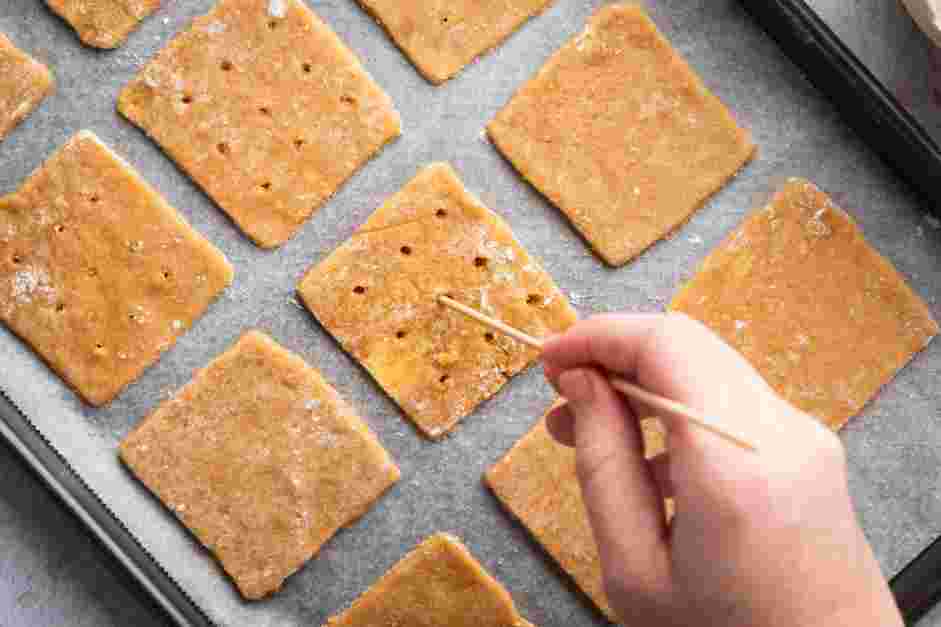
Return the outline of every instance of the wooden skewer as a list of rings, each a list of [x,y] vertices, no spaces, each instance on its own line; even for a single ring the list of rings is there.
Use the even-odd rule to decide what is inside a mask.
[[[613,388],[631,399],[642,402],[655,409],[686,418],[692,423],[748,451],[756,451],[757,447],[746,439],[731,432],[700,412],[676,401],[651,393],[636,385],[619,377],[609,374],[608,379]],[[527,334],[498,320],[485,315],[474,309],[445,296],[438,297],[440,303],[541,352],[544,346],[543,341]]]
[[[439,296],[439,302],[457,311],[518,341],[540,351],[543,349],[543,341],[527,334],[503,322],[485,315],[470,307],[456,301],[446,296]]]

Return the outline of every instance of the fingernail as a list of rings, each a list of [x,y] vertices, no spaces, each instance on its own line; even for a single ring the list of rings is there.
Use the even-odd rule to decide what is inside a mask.
[[[566,400],[573,405],[573,409],[577,409],[579,405],[587,405],[592,403],[594,399],[594,390],[590,374],[588,371],[581,369],[576,369],[565,372],[558,378],[559,386],[559,391]]]

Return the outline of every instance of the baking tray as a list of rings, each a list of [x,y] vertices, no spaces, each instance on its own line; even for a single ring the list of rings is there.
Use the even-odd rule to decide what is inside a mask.
[[[876,247],[893,261],[938,314],[936,277],[941,270],[941,236],[923,210],[940,208],[941,155],[929,136],[853,56],[803,1],[651,0],[646,4],[658,25],[753,134],[762,154],[674,236],[621,270],[605,269],[555,209],[524,183],[482,136],[483,125],[556,49],[580,28],[602,1],[561,0],[494,51],[441,88],[428,85],[353,0],[307,1],[359,56],[403,112],[404,136],[368,165],[284,247],[273,252],[258,251],[152,143],[113,112],[116,94],[146,61],[195,16],[206,12],[215,0],[168,3],[117,51],[104,53],[82,48],[72,32],[35,0],[7,0],[0,9],[0,31],[54,68],[60,91],[0,146],[0,194],[10,191],[75,131],[89,127],[124,156],[235,263],[235,285],[178,344],[106,409],[87,408],[12,335],[0,330],[0,433],[179,625],[318,625],[352,601],[410,548],[433,531],[453,531],[510,591],[525,615],[539,626],[605,624],[598,613],[481,485],[480,477],[538,418],[553,396],[535,369],[523,374],[440,444],[424,441],[388,399],[297,304],[292,289],[304,270],[345,240],[367,215],[425,164],[450,160],[471,190],[508,219],[525,246],[536,254],[583,315],[604,310],[659,310],[712,246],[787,175],[807,176],[829,191],[854,215]],[[339,534],[271,600],[252,604],[241,602],[227,578],[184,529],[119,466],[113,447],[134,424],[249,327],[262,328],[317,367],[357,406],[403,469],[403,480],[362,520]],[[941,371],[941,348],[934,342],[841,434],[849,455],[851,492],[885,573],[895,574],[900,603],[911,620],[931,604],[938,589],[930,587],[941,550],[925,549],[941,531],[941,428],[936,424],[941,401],[933,388]]]

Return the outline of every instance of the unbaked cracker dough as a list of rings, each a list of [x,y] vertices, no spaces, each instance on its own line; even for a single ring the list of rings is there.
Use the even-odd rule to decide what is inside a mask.
[[[87,401],[95,406],[107,403],[166,351],[198,319],[233,278],[233,269],[222,254],[188,225],[182,217],[125,162],[108,149],[91,133],[83,130],[27,179],[18,191],[0,199],[0,318]]]
[[[299,286],[300,296],[317,319],[371,374],[428,437],[441,438],[480,403],[493,395],[515,374],[538,358],[538,352],[488,329],[437,303],[437,296],[445,294],[538,337],[562,331],[576,320],[575,312],[547,274],[516,241],[506,223],[467,192],[449,165],[439,163],[427,167],[372,215],[343,246],[309,271]]]
[[[485,482],[510,513],[522,523],[533,536],[612,622],[618,621],[605,596],[600,561],[577,478],[575,449],[558,444],[549,433],[543,418],[499,461],[485,473]],[[642,423],[647,458],[665,451],[662,431],[656,421],[648,420]]]
[[[747,218],[704,262],[696,276],[677,295],[670,307],[702,321],[740,351],[783,398],[837,430],[845,424],[918,352],[939,332],[926,304],[914,293],[894,267],[868,244],[852,219],[811,183],[793,178],[777,193],[769,205]]]
[[[135,475],[212,551],[247,599],[259,599],[278,589],[286,578],[308,561],[336,531],[364,515],[384,492],[400,478],[400,472],[371,431],[316,370],[260,332],[248,332],[235,345],[204,368],[175,397],[160,406],[121,443],[120,456]]]
[[[326,627],[534,627],[519,615],[508,592],[484,570],[463,544],[449,534],[439,533],[428,538],[401,560],[343,614],[329,620]]]
[[[500,44],[530,18],[543,10],[555,0],[451,0],[445,3],[438,0],[357,0],[384,27],[396,43],[408,56],[423,75],[432,83],[440,84],[452,77],[479,56]]]
[[[488,125],[488,134],[497,147],[530,183],[559,207],[606,262],[612,265],[624,264],[679,226],[751,158],[755,150],[748,133],[739,127],[723,104],[705,88],[700,79],[660,33],[641,8],[631,5],[613,5],[602,8],[590,21],[585,31],[563,47]]]
[[[210,13],[195,20],[189,29],[175,38],[121,93],[118,106],[121,113],[146,132],[224,209],[249,237],[262,247],[275,247],[285,242],[365,163],[400,132],[400,119],[391,101],[332,30],[300,0],[221,0]]]
[[[49,7],[69,23],[77,32],[82,42],[89,46],[108,49],[116,48],[122,45],[132,31],[137,28],[140,22],[159,8],[162,0],[45,0]]]
[[[14,127],[27,117],[54,88],[54,80],[48,68],[20,50],[4,35],[0,32],[0,141],[4,138]]]

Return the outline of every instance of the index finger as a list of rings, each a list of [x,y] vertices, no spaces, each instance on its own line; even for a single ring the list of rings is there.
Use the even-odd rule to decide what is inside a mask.
[[[779,440],[784,434],[778,411],[768,411],[785,404],[744,357],[701,323],[681,314],[672,313],[664,315],[609,314],[579,322],[563,334],[546,341],[543,354],[546,377],[556,386],[561,374],[574,368],[595,367],[623,376],[651,392],[693,407],[718,420],[722,424],[758,443]],[[632,403],[638,416],[661,414]],[[673,416],[663,415],[668,424],[677,424]]]
[[[565,333],[548,339],[544,344],[542,356],[546,377],[555,384],[559,375],[567,370],[582,366],[594,366],[632,379],[636,373],[639,357],[649,336],[663,321],[665,316],[661,314],[601,314],[577,323]]]

